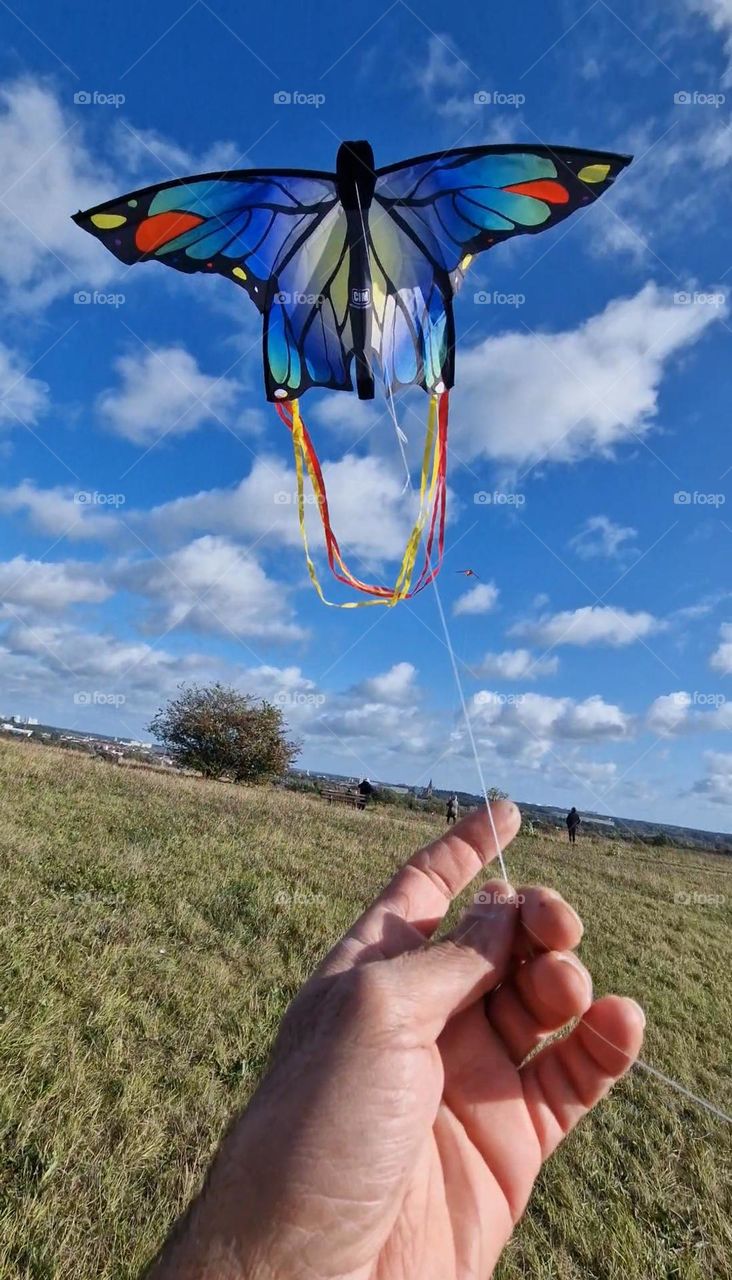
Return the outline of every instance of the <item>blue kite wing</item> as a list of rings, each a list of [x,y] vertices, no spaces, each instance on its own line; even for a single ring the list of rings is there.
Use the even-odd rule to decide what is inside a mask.
[[[535,233],[552,227],[599,197],[629,162],[629,157],[564,148],[493,146],[463,149],[424,157],[378,170],[369,228],[374,318],[371,343],[388,386],[418,383],[430,392],[454,385],[454,326],[451,301],[473,256],[516,234]]]
[[[265,386],[270,399],[295,397],[311,386],[351,389],[347,287],[348,257],[345,219],[332,175],[306,172],[278,172],[263,170],[208,174],[143,189],[76,215],[74,221],[101,241],[118,259],[127,264],[155,260],[181,271],[223,275],[245,289],[264,317]]]

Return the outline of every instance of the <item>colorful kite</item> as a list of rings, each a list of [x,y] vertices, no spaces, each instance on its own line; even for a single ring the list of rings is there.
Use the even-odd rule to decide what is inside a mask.
[[[337,153],[336,172],[248,170],[208,174],[149,187],[74,216],[74,222],[97,237],[125,264],[156,260],[182,271],[223,274],[245,290],[263,315],[263,355],[266,394],[292,435],[297,478],[299,519],[310,578],[326,603],[308,547],[305,524],[304,474],[307,470],[320,512],[330,570],[339,581],[373,598],[356,603],[392,605],[421,591],[439,572],[444,543],[449,388],[454,384],[455,336],[452,300],[474,255],[515,235],[547,230],[600,197],[631,158],[607,153],[529,145],[472,147],[424,156],[376,170],[368,142],[344,142]],[[323,475],[313,443],[300,414],[299,398],[311,387],[353,391],[363,400],[373,397],[377,369],[393,417],[393,390],[417,383],[430,395],[416,519],[393,588],[367,584],[349,572],[331,525]],[[416,559],[426,530],[424,564],[415,582]]]

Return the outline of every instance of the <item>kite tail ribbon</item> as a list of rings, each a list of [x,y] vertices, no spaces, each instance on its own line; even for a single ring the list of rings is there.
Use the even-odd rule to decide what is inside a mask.
[[[418,513],[405,548],[400,568],[393,588],[366,583],[352,573],[345,562],[331,524],[326,488],[320,463],[309,433],[301,417],[298,400],[276,404],[278,414],[291,433],[296,468],[298,519],[310,579],[321,600],[330,607],[353,608],[380,605],[390,607],[424,589],[438,575],[444,552],[448,411],[448,391],[430,398],[420,480]],[[337,604],[326,599],[309,548],[305,516],[305,471],[308,476],[320,514],[329,566],[334,577],[341,583],[373,598]],[[423,566],[416,582],[412,587],[420,544],[426,529],[427,533]],[[435,564],[431,561],[436,539],[437,546]]]

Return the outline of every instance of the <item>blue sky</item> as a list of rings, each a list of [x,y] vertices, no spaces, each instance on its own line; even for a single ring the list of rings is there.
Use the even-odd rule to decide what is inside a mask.
[[[732,7],[728,0],[676,0],[655,13],[636,3],[485,6],[308,4],[160,3],[152,9],[104,8],[79,0],[73,16],[36,2],[0,16],[1,293],[0,382],[0,711],[135,736],[179,681],[220,679],[281,702],[308,766],[472,789],[478,784],[432,591],[389,611],[324,609],[310,589],[299,543],[289,439],[262,391],[259,318],[246,297],[223,280],[184,277],[149,266],[127,270],[69,221],[71,213],[148,183],[233,165],[332,168],[340,139],[368,136],[380,165],[442,147],[489,142],[542,142],[633,152],[637,160],[600,204],[550,233],[516,240],[476,261],[457,300],[458,358],[451,414],[450,517],[440,590],[487,781],[526,799],[729,830],[732,810],[732,585],[732,448],[728,436]],[[393,579],[413,512],[393,434],[381,404],[310,392],[302,406],[325,463],[337,534],[359,573]],[[420,391],[398,406],[415,471],[427,402]],[[481,578],[477,584],[456,573],[469,565]],[[279,104],[280,91],[311,100]]]

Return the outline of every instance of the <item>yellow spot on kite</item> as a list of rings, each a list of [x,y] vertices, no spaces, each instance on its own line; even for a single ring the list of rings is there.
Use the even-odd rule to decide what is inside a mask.
[[[598,183],[605,180],[610,170],[610,164],[592,164],[584,167],[580,170],[578,175],[580,180],[586,183]]]
[[[460,263],[460,269],[464,272],[466,271],[473,259],[473,255],[468,254],[464,257]]]
[[[125,224],[127,220],[125,216],[114,214],[109,214],[99,213],[91,215],[91,220],[94,225],[100,229],[105,230],[115,229]]]
[[[246,282],[247,277],[246,273],[241,267],[237,266],[232,270],[232,274],[239,279]]]

